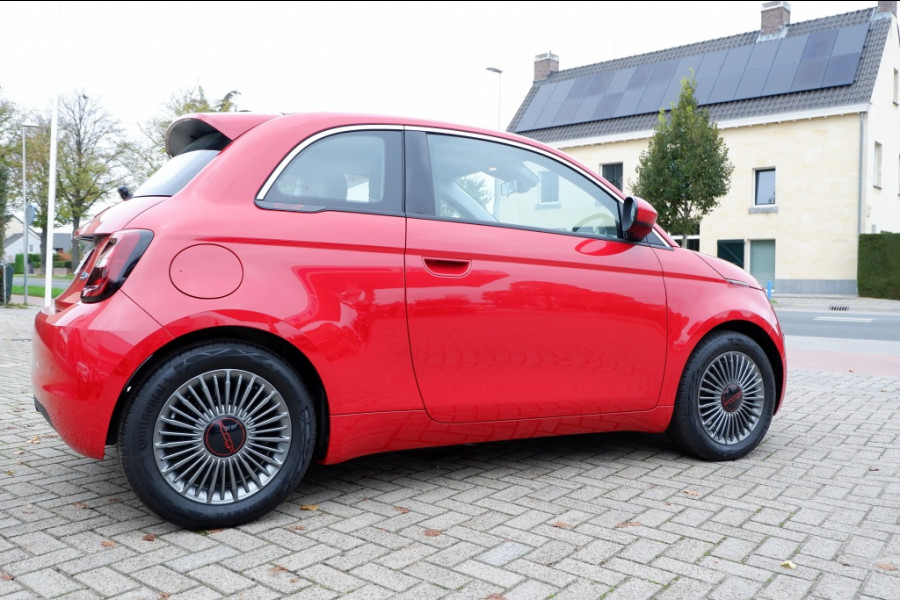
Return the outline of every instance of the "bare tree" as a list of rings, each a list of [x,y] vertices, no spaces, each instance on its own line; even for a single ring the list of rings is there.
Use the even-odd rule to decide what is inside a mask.
[[[57,199],[60,222],[70,223],[76,231],[97,202],[117,187],[116,168],[120,166],[127,147],[121,125],[101,105],[99,101],[88,96],[83,92],[75,92],[60,100],[59,115],[59,138]],[[77,264],[80,258],[78,245],[73,243],[72,256],[73,264]]]
[[[0,263],[2,263],[3,251],[5,240],[7,220],[7,214],[10,209],[10,198],[12,171],[10,166],[13,143],[13,123],[15,112],[15,106],[10,102],[0,97]],[[0,276],[6,275],[0,272]]]

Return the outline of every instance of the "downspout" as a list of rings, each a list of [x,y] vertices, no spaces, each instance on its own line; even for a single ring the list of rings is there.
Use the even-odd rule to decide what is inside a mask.
[[[865,138],[865,120],[866,112],[862,111],[859,116],[859,145],[858,168],[858,201],[857,230],[856,234],[857,240],[857,262],[858,260],[859,235],[862,233],[863,217],[864,175],[864,154],[866,149]]]

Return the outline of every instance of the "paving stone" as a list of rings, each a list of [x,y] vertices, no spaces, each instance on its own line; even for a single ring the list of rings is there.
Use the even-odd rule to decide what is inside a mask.
[[[208,532],[188,531],[167,523],[146,509],[129,488],[114,447],[101,462],[73,454],[33,408],[29,381],[30,345],[8,342],[11,337],[30,337],[34,310],[0,308],[0,373],[15,375],[0,391],[0,571],[0,596],[6,600],[54,598],[136,600],[177,599],[336,599],[481,600],[493,594],[502,598],[705,600],[809,598],[819,600],[892,600],[900,586],[900,573],[883,566],[900,566],[900,502],[900,412],[893,409],[900,390],[900,376],[873,378],[846,372],[791,371],[785,409],[777,415],[762,446],[735,462],[710,463],[683,456],[662,436],[617,433],[503,442],[361,457],[342,465],[313,465],[297,492],[263,519],[243,526]],[[822,348],[838,342],[791,337],[788,341]],[[900,356],[900,341],[883,347]],[[797,563],[793,571],[779,565],[787,558]],[[319,504],[317,512],[300,510],[303,504]]]

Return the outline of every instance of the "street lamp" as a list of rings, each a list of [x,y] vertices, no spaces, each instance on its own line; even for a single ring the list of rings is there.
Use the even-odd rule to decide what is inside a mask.
[[[29,128],[36,128],[37,125],[29,123],[22,123],[22,186],[23,218],[24,230],[23,234],[24,252],[24,266],[23,270],[24,278],[24,303],[28,305],[28,282],[29,258],[29,229],[30,225],[29,218],[29,208],[27,200],[26,157],[26,130]]]
[[[497,74],[498,76],[498,130],[502,130],[501,105],[501,82],[502,70],[498,68],[492,67],[487,67],[486,70]]]

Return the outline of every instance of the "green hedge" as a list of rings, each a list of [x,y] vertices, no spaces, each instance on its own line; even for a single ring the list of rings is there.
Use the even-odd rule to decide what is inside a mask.
[[[24,274],[24,254],[15,254],[14,271],[15,274]],[[41,255],[38,253],[30,253],[29,258],[30,263],[33,267],[38,268],[41,266]]]
[[[859,235],[858,286],[858,294],[863,297],[879,298],[900,300],[900,233],[883,232],[879,234],[863,234]]]

